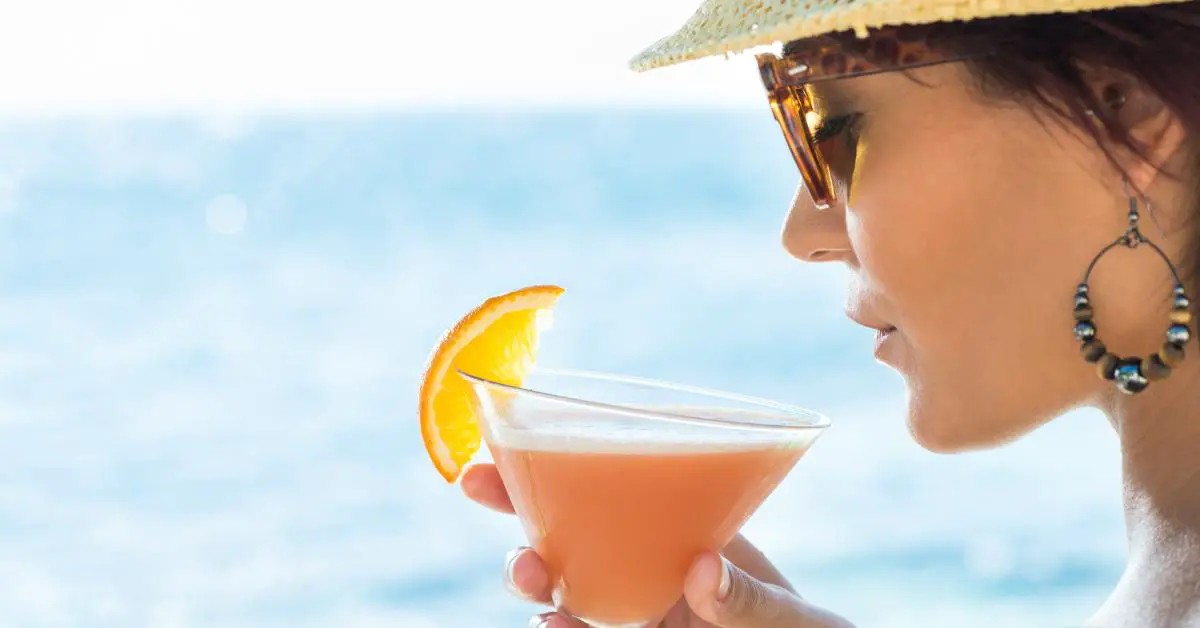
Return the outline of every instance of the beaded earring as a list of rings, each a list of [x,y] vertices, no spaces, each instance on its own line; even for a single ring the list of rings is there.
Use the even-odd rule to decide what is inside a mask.
[[[1125,233],[1101,250],[1090,263],[1074,296],[1074,333],[1081,344],[1081,353],[1086,361],[1095,364],[1100,377],[1113,382],[1120,391],[1130,395],[1146,390],[1150,382],[1166,378],[1174,367],[1185,358],[1185,347],[1191,337],[1191,320],[1190,299],[1175,267],[1162,249],[1143,235],[1139,226],[1138,200],[1130,191],[1127,181],[1125,190],[1129,198],[1128,227]],[[1098,329],[1094,321],[1088,282],[1097,262],[1107,253],[1119,246],[1134,249],[1144,244],[1156,253],[1168,267],[1174,280],[1173,305],[1164,343],[1159,350],[1145,358],[1133,357],[1120,357],[1108,351],[1098,335]]]

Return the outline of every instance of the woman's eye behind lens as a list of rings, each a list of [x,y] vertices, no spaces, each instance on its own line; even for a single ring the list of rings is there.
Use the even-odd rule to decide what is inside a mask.
[[[857,113],[833,116],[822,119],[812,133],[818,149],[828,165],[831,173],[839,187],[846,188],[852,179],[859,137],[859,129],[862,115]]]

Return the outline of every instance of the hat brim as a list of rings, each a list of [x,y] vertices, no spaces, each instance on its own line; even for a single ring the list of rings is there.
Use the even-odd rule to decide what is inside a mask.
[[[1188,1],[1184,0],[925,0],[916,2],[903,0],[708,0],[678,31],[660,40],[630,60],[629,65],[633,71],[640,72],[712,56],[737,54],[752,49],[838,32],[853,31],[862,37],[872,28],[1013,16],[1093,11]]]

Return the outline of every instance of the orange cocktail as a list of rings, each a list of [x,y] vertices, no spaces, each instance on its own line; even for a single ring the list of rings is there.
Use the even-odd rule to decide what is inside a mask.
[[[723,547],[787,474],[828,423],[819,415],[762,401],[613,376],[539,373],[527,387],[515,388],[472,378],[487,442],[532,545],[545,560],[555,583],[555,603],[562,609],[598,627],[639,627],[655,625],[679,599],[688,566],[700,552]]]

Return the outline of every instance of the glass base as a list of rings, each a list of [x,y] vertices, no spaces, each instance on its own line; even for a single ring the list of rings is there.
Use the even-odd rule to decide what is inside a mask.
[[[565,583],[560,579],[557,586],[551,591],[551,601],[557,611],[577,618],[591,628],[658,628],[665,617],[652,620],[618,623],[610,623],[587,618],[574,614],[566,607],[564,594],[566,587]]]
[[[657,628],[662,623],[663,619],[657,619],[648,621],[616,623],[611,623],[590,619],[572,614],[570,611],[556,604],[557,610],[562,613],[573,616],[582,621],[588,626],[592,628]]]
[[[583,620],[587,625],[593,628],[652,628],[658,626],[661,622],[660,620],[638,623],[613,624]]]

